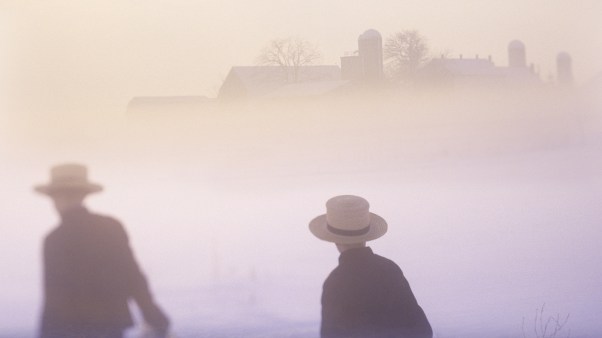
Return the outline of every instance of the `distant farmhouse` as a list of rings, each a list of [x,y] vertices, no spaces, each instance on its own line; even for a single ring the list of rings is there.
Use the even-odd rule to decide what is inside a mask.
[[[153,113],[186,112],[197,111],[215,105],[216,100],[222,102],[261,99],[301,98],[313,98],[345,92],[358,83],[367,83],[384,80],[383,69],[382,39],[380,34],[375,30],[369,30],[359,36],[358,41],[358,51],[355,55],[341,57],[341,67],[334,65],[308,65],[299,67],[298,75],[295,81],[291,80],[287,70],[283,70],[281,66],[235,66],[231,68],[219,91],[217,100],[202,96],[158,97],[134,97],[129,103],[127,109],[128,114]]]
[[[495,66],[490,57],[484,59],[477,56],[473,58],[465,58],[461,55],[457,58],[449,58],[442,56],[427,63],[420,71],[420,80],[429,84],[448,85],[526,85],[541,84],[542,82],[533,64],[527,67],[525,44],[518,40],[514,40],[508,44],[508,66]],[[571,59],[567,53],[560,53],[557,58],[557,83],[566,85],[572,83]]]
[[[358,54],[351,56],[345,56],[341,58],[341,67],[334,65],[308,65],[299,67],[299,75],[295,82],[291,80],[287,70],[279,66],[240,66],[232,67],[220,89],[218,97],[219,100],[234,100],[258,98],[281,98],[314,97],[343,92],[358,81],[370,82],[383,80],[383,66],[382,39],[380,33],[374,30],[369,30],[359,36],[358,41]]]
[[[291,80],[287,70],[279,66],[233,66],[219,90],[217,99],[212,99],[202,96],[161,97],[134,97],[128,105],[128,113],[184,111],[197,111],[212,105],[217,101],[225,102],[246,100],[296,98],[313,98],[333,95],[369,85],[386,83],[383,68],[383,43],[381,35],[378,31],[371,29],[366,31],[358,37],[358,48],[356,52],[340,57],[340,67],[336,65],[311,65],[299,66],[295,80]],[[415,80],[420,83],[432,86],[460,86],[473,85],[477,86],[498,85],[537,85],[543,83],[533,64],[527,65],[525,44],[517,39],[508,44],[508,66],[496,66],[490,58],[466,58],[461,55],[457,58],[444,57],[432,59],[420,69]],[[566,53],[559,53],[556,60],[557,66],[557,76],[556,83],[560,85],[570,85],[573,80],[571,66],[571,57]]]
[[[383,67],[383,44],[381,35],[378,31],[371,29],[366,31],[358,37],[358,51],[340,58],[341,67],[324,65],[300,67],[300,75],[297,81],[291,81],[281,66],[258,66],[232,67],[219,92],[218,100],[273,98],[313,97],[333,94],[368,84],[385,83]],[[525,44],[517,39],[508,44],[508,66],[496,66],[490,58],[465,58],[461,55],[457,58],[442,57],[433,59],[421,68],[415,80],[425,85],[452,86],[474,85],[478,86],[497,85],[535,85],[543,83],[533,64],[527,65]],[[569,85],[572,81],[571,60],[568,54],[560,53],[557,58],[557,83]]]

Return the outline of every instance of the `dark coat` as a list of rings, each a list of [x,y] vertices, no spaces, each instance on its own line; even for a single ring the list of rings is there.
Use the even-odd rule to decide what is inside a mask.
[[[146,321],[158,328],[166,331],[169,320],[155,304],[144,276],[138,266],[129,245],[127,235],[122,225],[114,219],[90,213],[84,208],[75,208],[61,215],[62,223],[46,236],[44,243],[44,304],[40,329],[41,337],[67,337],[85,332],[120,331],[133,324],[128,305],[128,299],[135,299]]]
[[[400,268],[390,260],[374,254],[369,247],[345,250],[339,257],[339,264],[331,273],[323,285],[321,338],[331,338],[408,337],[415,338],[432,337],[432,329],[422,309],[418,304]]]

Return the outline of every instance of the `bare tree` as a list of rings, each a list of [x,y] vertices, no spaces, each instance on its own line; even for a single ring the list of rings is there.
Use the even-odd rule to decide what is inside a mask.
[[[405,30],[393,34],[386,40],[384,48],[384,57],[387,64],[387,71],[390,76],[397,79],[405,77],[412,77],[421,65],[425,63],[428,59],[427,53],[429,49],[425,38],[415,30]]]
[[[312,64],[319,60],[322,56],[316,46],[303,39],[294,37],[275,39],[269,42],[262,50],[257,60],[259,64],[264,65],[281,66],[286,75],[288,81],[295,82],[299,81],[299,71],[301,67]]]

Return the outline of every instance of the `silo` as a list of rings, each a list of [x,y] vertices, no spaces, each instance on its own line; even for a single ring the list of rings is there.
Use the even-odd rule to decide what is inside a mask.
[[[369,29],[359,36],[358,41],[359,56],[362,63],[362,72],[364,80],[373,81],[381,80],[383,77],[383,62],[382,39],[381,34],[377,31],[373,29]]]
[[[557,69],[557,82],[564,85],[573,83],[572,66],[572,60],[570,55],[566,52],[562,52],[557,55],[556,61]]]
[[[526,57],[525,46],[520,40],[514,40],[509,43],[508,48],[508,53],[509,67],[526,67]]]

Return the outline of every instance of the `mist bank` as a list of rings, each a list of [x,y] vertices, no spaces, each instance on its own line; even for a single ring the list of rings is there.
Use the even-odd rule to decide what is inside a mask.
[[[197,159],[206,158],[207,168],[215,175],[257,175],[262,176],[319,173],[324,172],[384,171],[395,170],[414,162],[496,156],[575,146],[597,146],[601,144],[602,124],[601,109],[590,98],[557,88],[535,88],[478,89],[474,88],[430,90],[420,89],[396,91],[361,91],[341,94],[337,96],[220,102],[210,102],[203,106],[169,106],[130,111],[126,114],[129,145],[135,147],[148,145],[165,150],[173,156],[184,154],[181,161],[194,160],[186,155],[192,153]]]
[[[530,324],[535,309],[545,303],[551,313],[571,314],[569,326],[574,337],[597,337],[602,330],[599,324],[602,276],[596,268],[602,261],[598,246],[600,217],[598,203],[602,196],[601,123],[599,101],[563,92],[527,89],[514,91],[416,91],[403,94],[375,93],[328,98],[212,103],[206,110],[95,114],[44,116],[42,124],[28,124],[33,114],[12,119],[20,127],[3,136],[1,176],[6,187],[0,196],[5,231],[2,263],[3,276],[2,313],[13,313],[14,320],[0,327],[0,332],[34,332],[40,301],[40,242],[57,220],[48,201],[32,193],[31,186],[45,181],[49,166],[66,161],[79,161],[89,165],[91,180],[105,185],[104,193],[89,198],[90,209],[116,216],[125,223],[133,247],[159,301],[174,320],[174,332],[185,338],[201,333],[216,336],[281,336],[283,331],[299,337],[318,336],[321,284],[336,263],[338,255],[333,245],[314,238],[307,229],[308,221],[324,211],[324,202],[333,195],[352,193],[369,199],[372,211],[384,217],[390,225],[389,234],[371,244],[374,251],[399,263],[438,335],[444,337],[521,336],[522,319]]]

